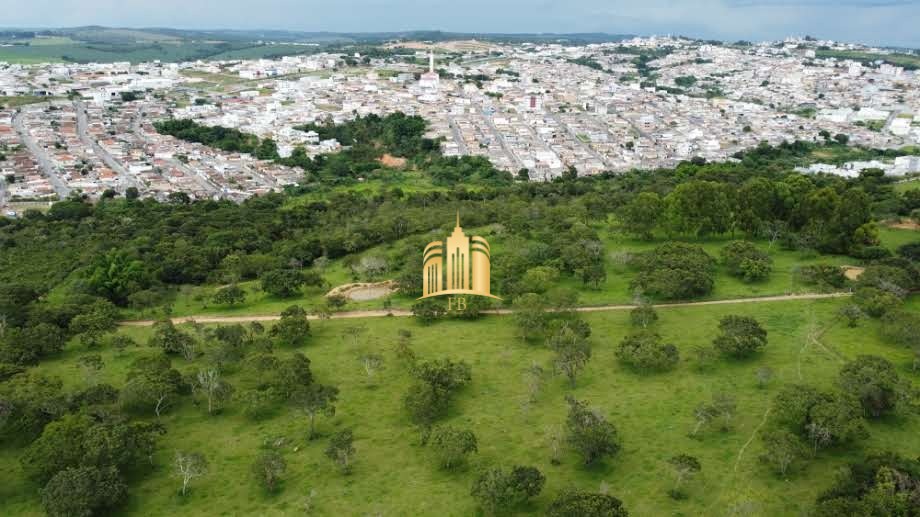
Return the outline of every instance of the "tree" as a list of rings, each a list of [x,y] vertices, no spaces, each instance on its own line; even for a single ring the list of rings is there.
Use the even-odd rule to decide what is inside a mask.
[[[423,442],[427,440],[432,424],[446,413],[450,399],[454,392],[471,381],[471,371],[469,365],[463,362],[454,362],[448,359],[415,363],[409,371],[416,380],[410,387],[403,400],[404,406],[407,410],[411,421],[420,427],[422,434]]]
[[[175,475],[182,480],[181,495],[185,496],[189,483],[195,478],[206,475],[208,471],[208,463],[205,457],[199,453],[195,452],[182,452],[180,451],[176,453],[174,461]]]
[[[104,297],[117,305],[123,306],[127,302],[130,295],[146,288],[150,283],[150,277],[142,261],[130,256],[124,251],[114,249],[106,254],[97,258],[95,263],[90,270],[87,285],[91,293]]]
[[[920,484],[920,460],[904,458],[893,452],[886,452],[868,456],[850,464],[842,469],[833,486],[818,496],[816,505],[812,513],[817,517],[830,517],[842,515],[883,515],[913,517],[917,514],[917,488]]]
[[[731,192],[726,185],[715,182],[694,180],[678,184],[665,199],[664,219],[669,229],[674,232],[687,234],[696,237],[724,233],[730,229],[732,202],[730,196]]]
[[[863,419],[863,410],[860,406],[859,400],[845,393],[822,392],[808,385],[791,385],[780,391],[775,398],[773,404],[776,421],[784,428],[794,433],[803,439],[813,439],[819,427],[822,437],[816,445],[834,445],[848,443],[868,436]]]
[[[641,192],[622,208],[620,219],[623,226],[626,231],[646,240],[651,240],[653,235],[653,231],[658,225],[662,215],[663,207],[663,202],[657,193],[651,192]]]
[[[153,410],[158,418],[185,387],[180,373],[171,367],[171,361],[166,355],[150,358],[143,358],[135,361],[129,370],[126,383],[119,396],[122,407],[131,410]]]
[[[714,347],[722,353],[735,358],[746,358],[763,349],[767,343],[767,333],[754,318],[744,316],[730,315],[721,319],[719,326],[720,334],[713,342]]]
[[[462,465],[466,461],[466,456],[478,450],[476,435],[471,431],[458,429],[448,426],[441,426],[436,428],[432,431],[431,438],[431,443],[438,458],[438,462],[440,467],[447,470],[452,470]]]
[[[97,302],[91,306],[90,310],[74,317],[70,323],[70,331],[80,335],[81,343],[89,347],[96,346],[103,335],[115,331],[118,325],[117,320],[117,313],[115,308],[111,303],[105,302]]]
[[[3,337],[0,341],[0,362],[22,365],[33,364],[42,358],[57,354],[62,350],[67,338],[59,326],[48,323],[39,323],[22,327],[16,327],[6,330]]]
[[[858,399],[867,415],[876,418],[895,410],[899,402],[911,404],[913,396],[913,390],[904,382],[899,379],[896,369],[890,362],[881,357],[866,355],[860,355],[856,359],[845,364],[840,372],[839,379],[840,389]]]
[[[230,398],[233,392],[233,387],[226,381],[222,379],[220,372],[217,368],[208,368],[200,370],[197,374],[197,386],[207,399],[207,405],[208,413],[212,414],[214,409]]]
[[[661,337],[657,333],[646,330],[641,330],[625,337],[618,346],[615,354],[619,361],[640,371],[660,371],[672,369],[679,360],[679,352],[674,345],[662,343]]]
[[[714,284],[713,274],[716,262],[701,247],[682,243],[669,242],[657,247],[653,251],[644,253],[635,259],[635,266],[640,270],[630,284],[631,289],[670,300],[692,298],[708,294],[712,291]]]
[[[115,467],[98,468],[93,466],[66,468],[54,475],[41,491],[42,506],[50,517],[88,517],[106,512],[120,505],[126,498],[127,488]]]
[[[320,414],[328,416],[334,416],[335,412],[335,403],[337,399],[339,391],[336,387],[318,384],[311,384],[301,389],[294,394],[293,399],[295,406],[302,410],[309,418],[309,428],[308,439],[313,440],[319,435],[316,433],[315,422],[316,417]]]
[[[730,430],[736,410],[736,402],[733,396],[723,393],[714,393],[710,402],[702,402],[694,408],[694,416],[696,420],[696,424],[693,430],[690,434],[691,437],[696,436],[702,427],[717,423],[720,430],[724,432]]]
[[[897,345],[910,348],[916,348],[920,347],[920,315],[915,313],[902,310],[894,310],[887,313],[882,317],[881,332],[883,337],[890,342]]]
[[[271,295],[281,298],[290,298],[300,293],[301,288],[305,282],[303,274],[299,269],[277,269],[264,272],[260,278],[262,290]]]
[[[213,303],[220,305],[228,305],[232,306],[244,302],[246,298],[246,292],[236,284],[231,284],[217,290],[214,294],[212,298]]]
[[[253,474],[266,491],[270,493],[275,492],[278,488],[282,480],[286,470],[287,465],[282,455],[274,450],[268,450],[260,453],[253,463],[251,469]]]
[[[270,386],[276,390],[283,400],[291,400],[299,393],[309,387],[313,381],[312,373],[310,367],[310,360],[300,352],[298,352],[286,359],[275,362],[271,361],[270,368],[275,372],[271,377]]]
[[[325,451],[325,455],[339,466],[343,474],[350,474],[352,466],[351,460],[355,453],[355,449],[353,445],[353,434],[351,429],[346,429],[337,432],[332,436],[328,445]]]
[[[764,280],[768,277],[772,269],[772,260],[769,255],[761,251],[752,243],[745,241],[732,241],[721,250],[721,257],[730,274],[747,282],[752,282]]]
[[[516,466],[509,472],[500,467],[489,469],[482,471],[475,481],[471,490],[471,495],[476,498],[482,508],[487,515],[492,515],[509,510],[540,494],[545,483],[545,477],[536,467],[522,466]]]
[[[672,456],[668,461],[674,472],[675,478],[675,486],[669,493],[673,499],[679,499],[684,496],[680,489],[683,482],[700,472],[701,467],[699,460],[692,456],[684,454]]]
[[[851,328],[857,327],[860,319],[864,318],[865,314],[859,306],[855,304],[847,304],[839,309],[838,314],[847,321],[847,326]]]
[[[292,305],[283,311],[279,321],[271,328],[270,335],[276,338],[282,345],[295,347],[302,345],[305,340],[310,336],[310,326],[305,309],[296,305]]]
[[[770,466],[779,475],[785,477],[792,468],[806,457],[807,449],[798,437],[788,431],[781,429],[776,429],[763,434],[762,439],[764,443],[765,452],[760,456],[760,460]]]
[[[640,327],[644,329],[656,322],[658,319],[657,311],[649,303],[641,303],[630,311],[630,324],[635,327]]]
[[[549,338],[549,347],[557,353],[554,362],[554,366],[563,372],[569,380],[570,384],[574,387],[578,373],[584,369],[591,356],[591,347],[587,340],[565,323]]]
[[[849,141],[849,136],[845,134],[839,133],[833,137],[836,142],[841,145],[846,145]]]
[[[383,367],[384,359],[380,354],[372,353],[361,355],[360,359],[368,380],[372,380],[376,373]]]
[[[546,311],[545,305],[542,299],[538,294],[528,293],[522,295],[513,301],[513,319],[518,331],[518,335],[524,340],[535,339],[543,335],[550,318]]]
[[[442,303],[430,299],[428,300],[422,300],[412,305],[411,310],[412,313],[422,326],[426,326],[431,324],[443,317],[447,313]]]
[[[566,423],[567,433],[567,442],[581,454],[584,464],[589,465],[607,456],[611,456],[617,453],[621,447],[618,433],[615,427],[610,423],[597,411],[590,408],[583,402],[567,395],[566,400],[569,406],[569,411]]]
[[[153,333],[151,337],[148,341],[148,346],[153,347],[160,348],[167,354],[181,354],[187,359],[191,360],[195,354],[195,348],[197,344],[193,336],[177,328],[171,320],[165,319],[155,323],[153,327]]]
[[[615,497],[606,494],[586,492],[573,490],[564,490],[556,497],[547,510],[547,517],[628,517],[628,513],[620,500]]]

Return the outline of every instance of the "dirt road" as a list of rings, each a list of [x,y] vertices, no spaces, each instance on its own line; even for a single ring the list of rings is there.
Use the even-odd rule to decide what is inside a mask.
[[[662,309],[678,307],[688,307],[714,305],[724,305],[822,299],[848,297],[852,293],[846,292],[821,294],[798,294],[732,299],[662,304],[653,305],[657,308]],[[257,321],[275,321],[280,319],[280,315],[257,315],[223,316],[200,315],[171,318],[175,324],[194,322],[205,324],[210,323],[235,323]],[[404,317],[412,315],[411,311],[402,309],[386,310],[345,311],[331,314],[331,319],[344,319],[386,317]],[[577,307],[576,312],[598,312],[624,310],[630,310],[636,306],[628,304]],[[150,326],[154,324],[155,320],[122,321],[122,326]],[[508,309],[483,310],[483,314],[504,315],[513,313]],[[312,315],[308,319],[319,319]]]

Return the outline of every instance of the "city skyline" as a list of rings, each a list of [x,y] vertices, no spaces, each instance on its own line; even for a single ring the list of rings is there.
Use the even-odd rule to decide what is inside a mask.
[[[900,47],[920,47],[920,37],[910,21],[920,18],[920,2],[909,0],[851,0],[840,2],[821,0],[708,0],[693,3],[668,0],[653,0],[641,3],[617,1],[577,0],[563,5],[547,2],[538,4],[516,0],[497,3],[478,0],[462,4],[434,1],[421,6],[415,2],[391,3],[370,0],[312,5],[286,0],[267,0],[251,10],[243,2],[206,0],[192,4],[170,0],[161,2],[131,1],[128,6],[112,0],[88,0],[82,9],[75,11],[59,0],[40,0],[25,6],[2,0],[0,6],[7,14],[5,27],[47,28],[95,25],[122,27],[164,27],[205,30],[214,29],[318,31],[323,32],[395,32],[411,30],[436,30],[479,33],[571,33],[602,32],[612,34],[679,34],[693,37],[726,40],[775,40],[790,36],[812,35],[819,38]]]

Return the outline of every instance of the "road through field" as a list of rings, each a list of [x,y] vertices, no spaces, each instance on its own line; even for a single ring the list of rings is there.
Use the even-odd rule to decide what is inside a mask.
[[[776,302],[802,300],[814,300],[847,297],[852,295],[848,292],[796,294],[691,302],[687,302],[653,305],[659,309],[715,305],[723,305]],[[235,323],[255,321],[275,321],[280,319],[280,315],[241,315],[233,316],[200,315],[171,318],[175,324],[194,322],[205,324],[210,323]],[[330,314],[329,319],[345,319],[387,317],[404,317],[412,315],[411,311],[403,309],[392,309],[390,310],[374,310],[346,311]],[[601,312],[633,309],[636,305],[624,304],[614,305],[590,306],[574,308],[578,312]],[[152,326],[156,320],[134,320],[124,321],[120,325],[129,326]],[[483,310],[483,314],[504,315],[510,314],[514,311],[508,309]],[[320,319],[314,315],[310,315],[308,319]]]

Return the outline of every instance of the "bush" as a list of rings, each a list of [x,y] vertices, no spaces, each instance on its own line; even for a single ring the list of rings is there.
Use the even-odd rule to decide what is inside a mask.
[[[841,267],[828,264],[817,264],[819,265],[804,266],[798,269],[795,276],[798,281],[804,284],[816,286],[823,290],[841,289],[846,285],[847,279]]]
[[[745,241],[733,241],[721,250],[721,258],[731,275],[742,279],[747,282],[761,281],[769,277],[772,270],[772,260],[769,255],[759,249],[752,243]]]
[[[660,336],[656,333],[648,331],[641,331],[626,336],[620,344],[616,352],[618,360],[631,367],[641,371],[656,371],[668,370],[674,367],[679,361],[679,353],[676,347],[670,344],[662,344]]]
[[[116,468],[77,467],[65,469],[54,475],[41,491],[42,505],[50,517],[85,517],[105,513],[105,510],[111,509],[123,502],[127,494],[127,487],[120,477]]]
[[[487,514],[493,514],[510,509],[525,502],[530,498],[539,495],[545,483],[545,477],[536,467],[516,466],[509,473],[501,468],[494,468],[482,472],[475,481],[470,494],[479,501],[480,505]]]
[[[914,262],[920,262],[920,241],[916,242],[905,244],[899,247],[897,250],[898,255]]]
[[[468,455],[478,450],[477,439],[474,433],[468,430],[462,430],[447,426],[442,426],[434,429],[431,436],[431,443],[435,450],[438,459],[438,463],[441,468],[449,470],[459,467],[465,462]]]
[[[640,272],[630,285],[633,290],[640,290],[644,293],[670,300],[679,299],[687,299],[706,295],[711,292],[714,284],[713,275],[715,261],[699,246],[672,242],[659,246],[655,250],[643,254],[634,261]]]
[[[621,448],[619,436],[616,428],[610,423],[598,412],[589,407],[583,402],[577,400],[567,395],[566,400],[569,405],[569,411],[566,423],[567,433],[567,441],[582,457],[584,465],[589,465],[608,456],[616,454]]]
[[[879,318],[888,312],[897,308],[902,304],[902,299],[893,293],[876,288],[870,287],[863,287],[855,291],[853,299],[854,303],[862,309],[867,314],[872,317]]]
[[[894,310],[886,313],[882,318],[881,332],[884,338],[893,343],[899,345],[912,348],[916,348],[920,347],[920,314],[899,310]]]
[[[260,453],[254,462],[251,467],[253,474],[262,486],[268,492],[275,492],[278,488],[282,478],[286,470],[286,462],[282,456],[276,451],[270,450]]]
[[[744,358],[750,356],[764,348],[767,343],[767,333],[754,318],[742,316],[728,315],[721,320],[719,326],[721,333],[713,342],[715,348],[724,354],[737,358]]]
[[[563,490],[551,504],[547,511],[547,517],[627,517],[628,513],[620,500],[615,497],[606,494],[569,490]]]

